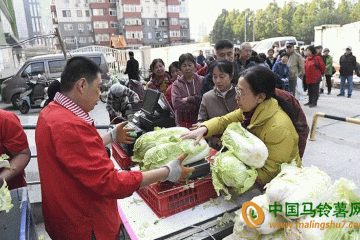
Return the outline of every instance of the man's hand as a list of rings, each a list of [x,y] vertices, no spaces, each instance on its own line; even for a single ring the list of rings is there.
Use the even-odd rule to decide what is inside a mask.
[[[165,180],[173,182],[181,182],[186,180],[195,169],[196,168],[190,167],[191,168],[185,167],[184,167],[181,165],[184,160],[188,155],[187,153],[183,153],[175,160],[170,161],[169,163],[164,166],[169,169],[169,174],[167,178]]]
[[[126,128],[123,127],[128,123],[126,122],[122,122],[114,127],[110,132],[111,133],[112,141],[115,142],[127,144],[130,144],[134,142],[135,140],[134,138],[130,137],[130,132],[134,131],[134,129]]]

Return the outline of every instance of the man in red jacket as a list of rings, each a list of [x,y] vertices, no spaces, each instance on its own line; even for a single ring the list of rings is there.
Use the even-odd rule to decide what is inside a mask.
[[[117,171],[108,156],[104,146],[113,141],[129,144],[133,140],[123,128],[126,123],[119,124],[112,130],[100,137],[94,125],[94,120],[87,114],[95,107],[100,95],[101,77],[99,67],[89,59],[82,57],[74,57],[68,61],[61,76],[61,91],[57,93],[53,101],[46,107],[40,113],[35,133],[41,184],[43,213],[46,230],[53,240],[89,239],[106,240],[114,240],[118,238],[120,233],[120,219],[117,207],[117,199],[128,197],[139,188],[161,180],[168,180],[174,182],[187,178],[194,169],[181,167],[181,163],[187,154],[182,155],[177,159],[172,161],[162,168],[147,172],[133,171]]]
[[[0,188],[2,185],[4,179],[8,185],[10,190],[17,188],[26,186],[25,175],[24,169],[30,161],[30,157],[31,153],[29,147],[26,135],[22,127],[19,119],[14,113],[6,111],[0,109],[0,156],[3,154],[7,154],[10,158],[9,162],[12,169],[6,169],[0,168]]]

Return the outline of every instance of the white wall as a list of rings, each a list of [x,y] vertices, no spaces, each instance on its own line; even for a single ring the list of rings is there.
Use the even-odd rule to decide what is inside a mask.
[[[332,54],[335,65],[339,64],[339,58],[344,54],[346,46],[351,46],[352,48],[353,55],[357,57],[357,61],[360,62],[360,21],[353,23],[344,25],[341,27],[334,27],[323,29],[322,40],[323,44],[323,48],[330,48],[330,56]],[[315,30],[315,45],[321,45],[321,30]]]

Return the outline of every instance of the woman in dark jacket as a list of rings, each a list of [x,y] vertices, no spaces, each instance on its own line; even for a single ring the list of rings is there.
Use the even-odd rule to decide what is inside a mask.
[[[317,102],[319,95],[319,85],[321,81],[321,76],[324,74],[325,70],[325,66],[324,62],[320,56],[318,55],[316,50],[314,46],[309,46],[306,50],[307,57],[305,63],[305,68],[306,84],[308,85],[309,95],[309,102],[305,104],[309,106],[310,107],[315,107],[317,106]]]
[[[201,100],[200,93],[201,85],[203,78],[195,73],[196,67],[196,61],[192,54],[188,53],[186,54],[182,54],[179,59],[180,69],[183,75],[177,80],[173,83],[172,90],[172,101],[175,112],[176,121],[178,125],[189,128],[195,123],[197,122],[197,118]]]

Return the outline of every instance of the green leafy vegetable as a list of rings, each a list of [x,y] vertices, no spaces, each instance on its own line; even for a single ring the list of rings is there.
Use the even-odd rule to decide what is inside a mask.
[[[252,167],[259,168],[263,167],[268,156],[268,152],[267,148],[263,142],[258,138],[254,135],[242,127],[240,122],[235,122],[228,125],[221,138],[223,146],[226,146],[229,150],[233,150],[235,156],[248,166]]]
[[[13,169],[12,168],[8,160],[9,160],[9,156],[5,154],[2,154],[0,157],[0,169],[3,168]]]
[[[4,211],[5,210],[7,214],[10,211],[13,206],[13,204],[11,202],[11,195],[6,182],[5,179],[2,186],[0,189],[0,211]]]
[[[254,183],[258,175],[256,170],[248,168],[245,164],[235,157],[234,151],[228,151],[223,153],[219,153],[216,157],[214,161],[211,166],[213,182],[214,187],[218,195],[220,195],[220,190],[224,191],[226,195],[224,200],[231,200],[231,195],[228,188],[230,187],[233,188],[236,194],[241,194],[248,190]]]
[[[143,165],[143,169],[148,170],[160,167],[172,160],[176,159],[180,155],[185,152],[189,154],[188,155],[183,162],[183,165],[185,165],[201,160],[209,155],[210,147],[204,139],[201,140],[198,145],[194,146],[194,141],[196,140],[190,139],[186,139],[178,142],[173,142],[160,144],[152,148],[147,151],[142,162],[144,166]]]
[[[147,151],[156,146],[160,144],[167,143],[177,143],[181,141],[180,136],[181,134],[190,131],[186,128],[180,127],[172,127],[174,128],[169,128],[163,129],[155,128],[155,131],[148,132],[139,137],[136,141],[134,145],[134,154],[132,158],[132,161],[139,162],[141,162],[144,158]]]

